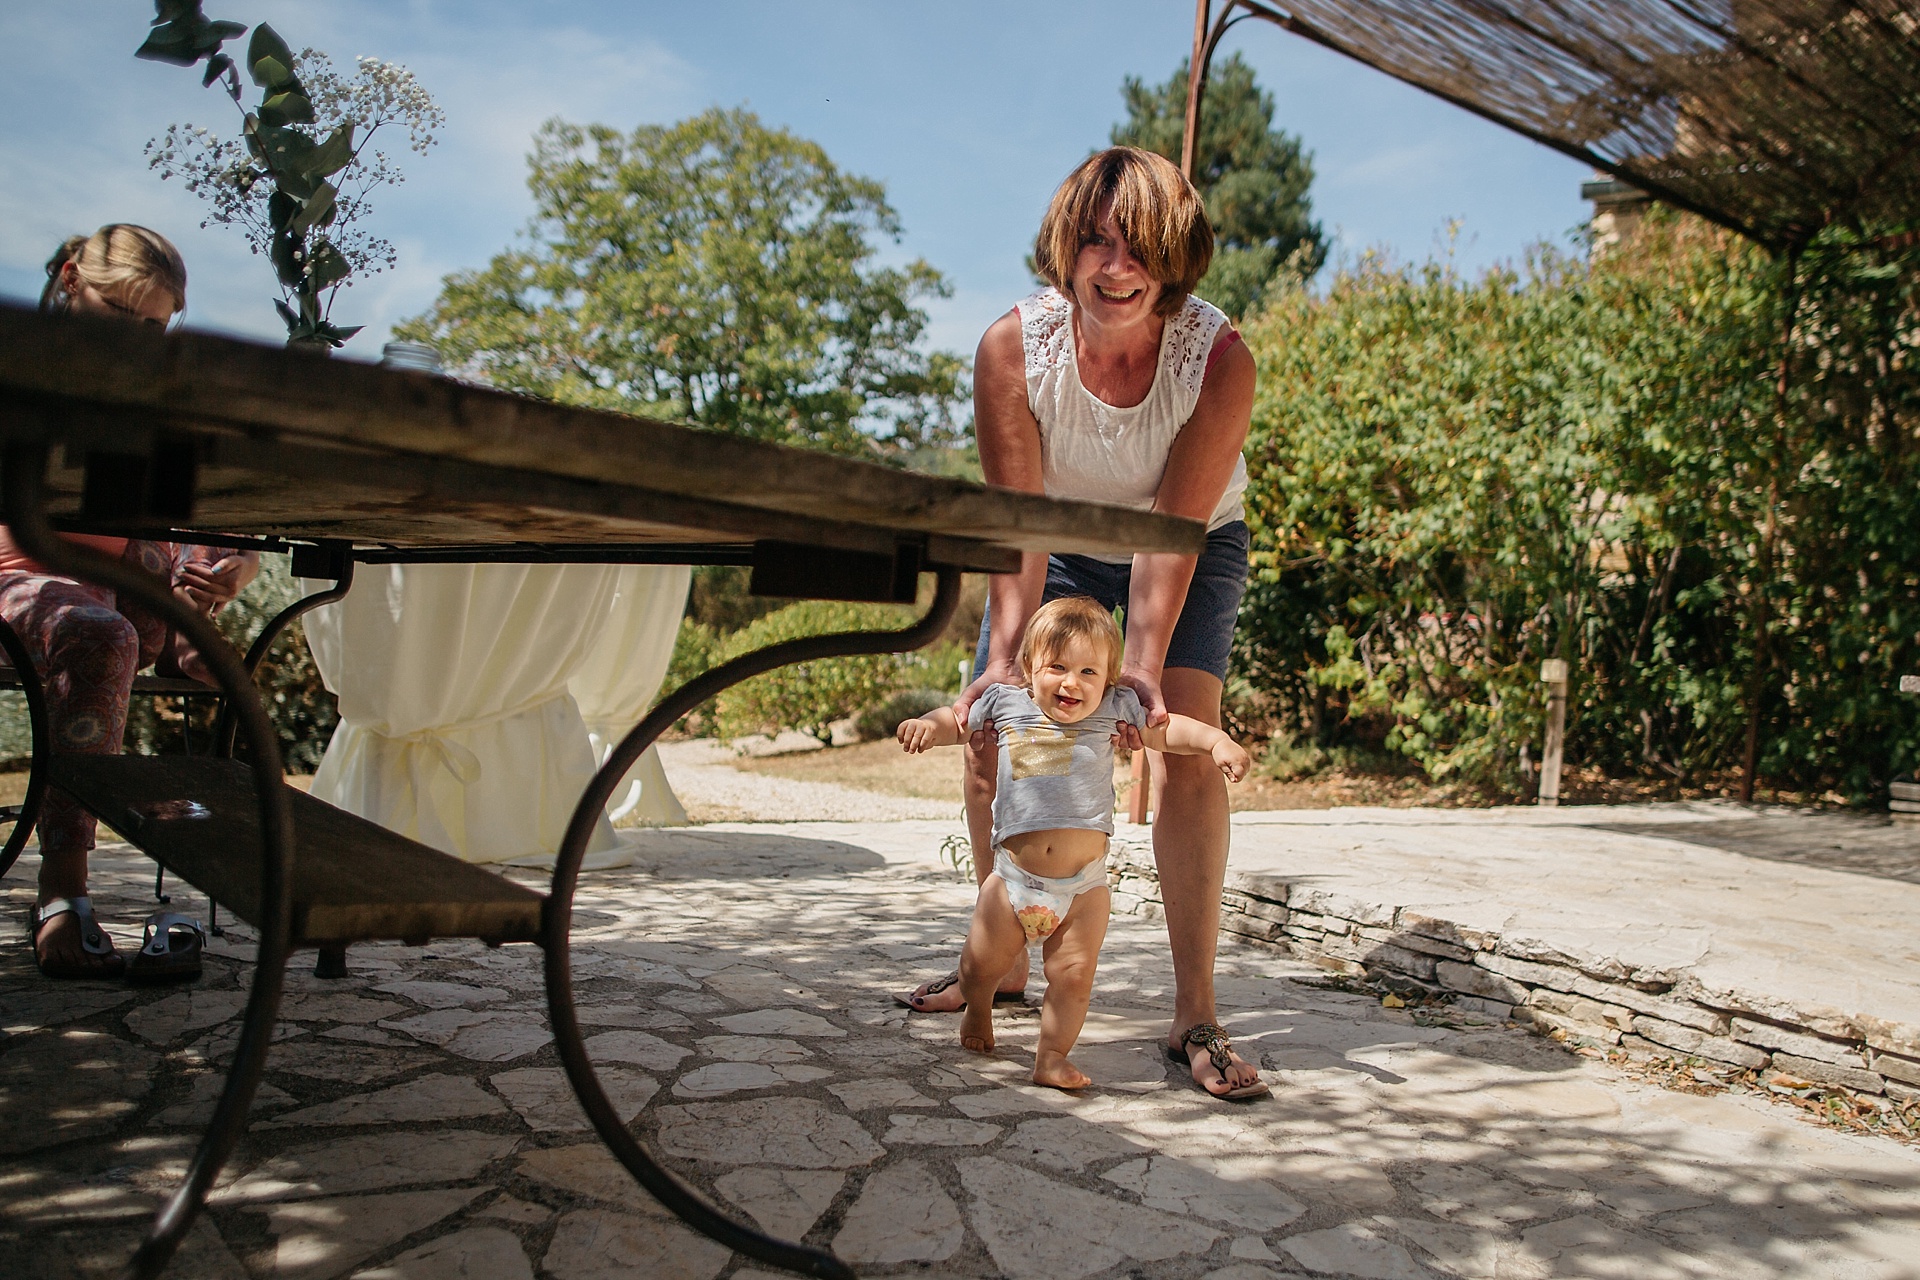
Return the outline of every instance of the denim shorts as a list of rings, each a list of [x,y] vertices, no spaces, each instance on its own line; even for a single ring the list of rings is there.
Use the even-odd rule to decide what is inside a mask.
[[[1249,532],[1244,521],[1234,521],[1212,530],[1197,561],[1187,596],[1170,640],[1164,666],[1202,670],[1224,681],[1228,665],[1239,606],[1247,584]],[[1109,610],[1127,605],[1132,564],[1112,564],[1078,555],[1052,555],[1049,559],[1043,602],[1067,596],[1088,595]],[[991,623],[991,601],[979,634],[973,670],[976,678],[987,664]]]

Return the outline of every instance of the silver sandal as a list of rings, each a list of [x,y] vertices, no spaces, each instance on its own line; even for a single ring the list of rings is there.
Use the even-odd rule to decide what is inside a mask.
[[[201,976],[201,961],[205,938],[204,928],[198,921],[177,912],[157,912],[145,922],[142,946],[125,968],[127,980],[135,985],[156,985],[194,980]]]
[[[117,978],[125,968],[125,962],[95,918],[90,898],[85,894],[69,898],[56,898],[43,905],[30,907],[28,937],[38,971],[44,976],[57,979],[84,978]],[[48,962],[43,959],[38,943],[41,926],[63,914],[74,914],[80,927],[81,947],[87,956],[101,958],[99,963]]]

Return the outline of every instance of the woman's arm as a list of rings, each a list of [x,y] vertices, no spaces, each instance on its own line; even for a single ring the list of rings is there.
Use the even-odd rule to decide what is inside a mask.
[[[1043,492],[1043,468],[1039,426],[1028,404],[1020,318],[1016,309],[998,319],[983,337],[977,351],[974,372],[975,427],[984,478],[988,484],[1029,493]],[[1028,551],[1017,574],[994,574],[989,580],[991,619],[988,665],[961,694],[952,708],[961,724],[982,691],[994,683],[1018,683],[1017,653],[1027,622],[1040,604],[1045,582],[1047,556]]]
[[[1257,370],[1244,342],[1236,342],[1221,353],[1207,375],[1193,414],[1174,441],[1153,511],[1205,521],[1212,515],[1231,479],[1249,428]],[[1151,724],[1164,723],[1167,714],[1159,687],[1166,651],[1190,583],[1197,557],[1158,553],[1134,556],[1127,614],[1126,653],[1120,679],[1138,692]]]
[[[1164,725],[1144,728],[1140,732],[1144,744],[1152,749],[1178,755],[1209,755],[1229,780],[1237,782],[1244,777],[1250,766],[1250,755],[1219,728],[1183,715],[1171,714]]]

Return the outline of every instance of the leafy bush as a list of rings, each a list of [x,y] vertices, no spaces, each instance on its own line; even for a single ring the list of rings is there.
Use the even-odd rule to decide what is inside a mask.
[[[827,659],[791,665],[749,680],[726,691],[717,700],[716,731],[727,738],[793,727],[827,741],[829,723],[882,700],[901,685],[912,664],[902,656],[885,654]],[[914,616],[906,607],[824,601],[794,603],[760,618],[726,638],[717,657],[722,662],[773,643],[822,634],[877,629],[898,629]]]
[[[1609,769],[1694,780],[1740,766],[1749,730],[1758,733],[1760,774],[1778,782],[1866,794],[1920,758],[1920,721],[1894,692],[1898,674],[1920,669],[1920,287],[1920,251],[1825,237],[1796,262],[1778,261],[1693,221],[1656,213],[1628,248],[1591,265],[1542,251],[1524,269],[1464,282],[1442,264],[1397,269],[1369,258],[1317,298],[1299,290],[1274,299],[1246,334],[1263,370],[1248,449],[1255,572],[1241,619],[1235,669],[1250,708],[1314,746],[1384,747],[1442,775],[1522,790],[1521,746],[1538,747],[1545,712],[1540,660],[1563,656],[1575,667],[1568,756]],[[1794,319],[1784,388],[1778,374],[1789,315]]]
[[[865,738],[890,736],[898,719],[921,713],[936,702],[914,705],[881,730],[874,729],[901,691],[924,691],[918,696],[948,701],[962,688],[959,663],[973,654],[970,640],[980,624],[977,604],[970,620],[959,616],[944,638],[925,649],[904,654],[827,660],[757,677],[693,711],[679,723],[686,732],[729,737],[793,727],[827,740],[831,721],[862,715],[859,733]],[[766,645],[796,638],[839,631],[901,628],[916,615],[905,607],[823,602],[766,606],[764,598],[747,596],[744,570],[724,569],[696,571],[688,615],[681,623],[662,695],[716,665]]]

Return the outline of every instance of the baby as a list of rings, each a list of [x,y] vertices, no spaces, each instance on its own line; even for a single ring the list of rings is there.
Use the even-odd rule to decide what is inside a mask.
[[[1175,714],[1162,727],[1150,727],[1134,690],[1113,685],[1123,641],[1110,613],[1085,596],[1056,599],[1037,610],[1025,631],[1019,656],[1025,686],[992,685],[972,704],[967,731],[992,728],[999,741],[997,788],[993,806],[994,872],[982,884],[960,964],[960,987],[966,1003],[960,1030],[963,1047],[983,1054],[993,1051],[992,1009],[994,984],[1029,943],[1042,941],[1047,986],[1032,1080],[1043,1085],[1075,1090],[1092,1082],[1068,1060],[1084,1023],[1110,907],[1104,854],[1113,828],[1113,738],[1120,721],[1135,726],[1147,747],[1177,754],[1209,755],[1230,781],[1239,781],[1249,768],[1249,755],[1218,728]],[[966,736],[949,706],[899,724],[897,738],[908,753],[962,743]]]

